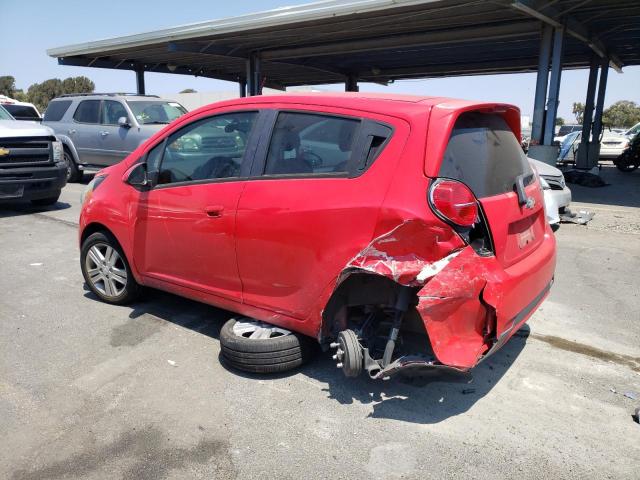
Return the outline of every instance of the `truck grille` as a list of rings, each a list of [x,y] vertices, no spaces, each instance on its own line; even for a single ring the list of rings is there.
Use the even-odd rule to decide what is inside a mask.
[[[11,167],[18,167],[34,165],[47,165],[51,163],[52,159],[52,149],[51,142],[55,139],[51,137],[17,137],[15,138],[0,138],[0,168]]]

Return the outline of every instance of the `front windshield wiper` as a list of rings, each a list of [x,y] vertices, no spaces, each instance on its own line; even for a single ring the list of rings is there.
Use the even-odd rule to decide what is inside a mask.
[[[168,124],[171,122],[165,121],[150,121],[142,123],[146,125],[153,124]]]

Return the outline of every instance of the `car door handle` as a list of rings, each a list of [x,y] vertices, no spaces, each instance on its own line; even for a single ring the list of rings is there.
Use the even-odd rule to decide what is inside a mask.
[[[68,129],[68,134],[72,134],[71,135],[76,133],[76,130],[74,129],[70,129],[69,131]]]
[[[224,209],[224,207],[220,205],[216,205],[214,206],[207,206],[205,209],[206,214],[210,217],[214,218],[218,218],[221,217]]]
[[[105,136],[109,135],[109,132],[107,131],[102,131],[101,130],[100,135],[104,137]]]

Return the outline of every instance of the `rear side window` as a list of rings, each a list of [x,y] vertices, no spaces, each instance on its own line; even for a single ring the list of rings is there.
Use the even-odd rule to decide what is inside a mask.
[[[39,120],[40,118],[37,112],[33,107],[24,105],[8,104],[3,105],[9,113],[17,120]]]
[[[279,114],[272,135],[268,151],[265,171],[265,175],[308,174],[322,174],[347,172],[358,131],[361,121],[354,119],[313,114],[285,112]]]
[[[72,102],[71,100],[59,100],[50,102],[44,114],[44,121],[60,121],[68,109]]]
[[[82,123],[86,123],[97,124],[99,121],[100,104],[101,100],[85,100],[80,102],[75,112],[73,117],[75,121]]]
[[[515,187],[517,177],[524,174],[525,178],[524,185],[530,183],[533,177],[533,173],[518,141],[502,116],[495,114],[487,114],[473,112],[462,114],[457,120],[451,135],[439,172],[439,176],[458,180],[469,186],[478,198],[491,196],[513,191]]]

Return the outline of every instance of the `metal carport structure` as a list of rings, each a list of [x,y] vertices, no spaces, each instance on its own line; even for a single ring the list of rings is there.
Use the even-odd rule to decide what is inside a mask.
[[[555,159],[552,143],[562,69],[591,68],[582,138],[587,142],[591,131],[594,139],[599,137],[608,66],[618,70],[627,65],[640,65],[640,2],[633,0],[359,0],[342,1],[330,0],[226,19],[203,22],[150,32],[51,49],[46,52],[64,65],[130,70],[136,71],[138,92],[144,93],[144,72],[185,74],[239,82],[241,95],[260,95],[263,86],[280,89],[291,86],[344,83],[346,90],[355,91],[359,82],[387,83],[399,79],[506,73],[538,72],[532,135],[532,156],[550,161]],[[590,146],[586,144],[580,148],[579,167],[590,167],[597,161],[597,144]]]

